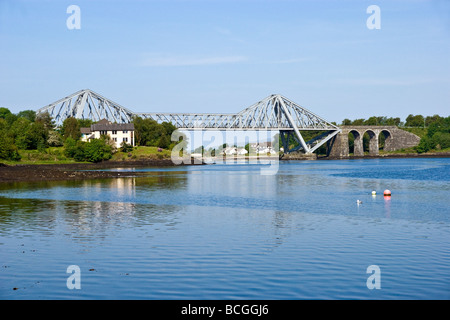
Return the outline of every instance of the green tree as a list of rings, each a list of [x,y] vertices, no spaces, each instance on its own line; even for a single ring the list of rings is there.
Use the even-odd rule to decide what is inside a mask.
[[[346,118],[346,120],[345,118],[342,122],[342,125],[351,125],[352,123],[352,121],[351,120]]]
[[[25,111],[20,111],[17,115],[17,117],[21,117],[27,119],[31,122],[34,122],[36,119],[36,112],[32,110],[23,110]]]
[[[433,124],[442,125],[443,125],[444,119],[444,118],[436,114],[432,116],[427,116],[425,119],[425,124],[427,127]]]
[[[399,126],[401,122],[401,119],[398,117],[394,118],[390,117],[391,118],[387,118],[384,124],[386,125],[393,126]]]
[[[420,153],[424,153],[429,151],[435,147],[436,146],[434,142],[430,137],[426,136],[425,136],[421,138],[421,139],[418,146],[416,148],[417,152]]]
[[[410,127],[424,127],[425,122],[424,121],[424,117],[421,115],[414,115],[410,114],[406,119],[405,126]]]
[[[176,130],[176,127],[170,123],[164,122],[160,124],[156,121],[151,119],[144,119],[140,117],[135,117],[133,121],[135,129],[135,140],[137,145],[146,146],[152,146],[159,147],[167,149],[172,145],[171,140],[172,133]]]
[[[28,137],[28,145],[27,149],[35,149],[42,150],[47,147],[48,131],[46,127],[45,126],[44,122],[40,122],[36,121],[36,122],[30,124],[30,125],[29,129],[27,133]]]
[[[360,118],[362,119],[357,119],[352,122],[352,125],[358,125],[356,126],[364,125],[365,119]]]
[[[20,155],[16,146],[14,143],[14,139],[8,130],[8,125],[6,120],[2,118],[0,118],[0,159],[10,160],[14,160],[16,161],[20,160]]]
[[[66,157],[70,158],[74,158],[77,151],[77,141],[70,137],[68,137],[64,142],[64,153]]]
[[[81,133],[79,123],[76,118],[70,117],[65,119],[62,125],[61,130],[61,134],[63,138],[64,142],[69,137],[75,140],[79,140],[81,137]]]
[[[55,128],[55,123],[54,121],[48,112],[38,114],[35,118],[35,122],[37,122],[42,123],[42,125],[46,128],[44,129],[48,131],[56,129]]]
[[[84,149],[84,158],[86,161],[93,162],[98,162],[111,159],[112,155],[112,149],[110,145],[103,139],[92,139],[91,141],[85,144]]]
[[[445,149],[450,148],[450,133],[446,132],[436,132],[433,136],[432,138],[432,142],[435,146],[437,149],[439,145],[439,149]]]
[[[25,118],[18,118],[11,126],[9,131],[13,138],[14,138],[15,144],[18,148],[23,150],[30,149],[31,143],[32,145],[31,139],[29,133],[29,131],[31,127],[31,121]]]
[[[370,117],[366,120],[364,122],[365,125],[369,125],[373,126],[380,125],[379,120],[380,122],[380,117],[373,116],[371,117]]]
[[[0,107],[0,118],[6,119],[6,116],[11,114],[11,112],[8,108],[2,107]]]
[[[164,149],[169,149],[169,148],[171,144],[171,140],[170,140],[169,136],[164,133],[160,137],[157,146]]]
[[[90,119],[77,119],[79,127],[81,128],[84,127],[90,127],[93,123],[94,125],[94,121]]]

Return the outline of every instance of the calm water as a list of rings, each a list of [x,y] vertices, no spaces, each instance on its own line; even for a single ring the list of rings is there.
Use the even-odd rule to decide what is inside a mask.
[[[0,184],[0,299],[450,299],[450,159],[382,159],[376,160],[304,161],[281,162],[276,175],[260,175],[261,166],[245,164],[136,169],[147,171],[147,177],[104,180]],[[81,271],[81,289],[68,290],[66,283],[70,274],[66,272],[69,265],[78,265]],[[367,268],[373,264],[380,268],[380,289],[369,289],[366,284],[368,277]],[[386,188],[392,191],[392,199],[385,199],[382,193]],[[377,196],[371,196],[371,190],[377,190]],[[124,177],[130,170],[123,169]]]

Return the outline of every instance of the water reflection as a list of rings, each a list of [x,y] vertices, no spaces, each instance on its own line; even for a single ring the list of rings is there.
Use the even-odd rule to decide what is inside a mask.
[[[0,196],[0,234],[6,235],[11,233],[20,235],[30,232],[41,232],[46,235],[60,234],[75,240],[80,239],[86,240],[103,239],[127,227],[137,227],[145,225],[160,224],[174,226],[177,222],[173,215],[181,209],[175,205],[162,205],[147,203],[139,203],[139,188],[149,189],[168,190],[182,186],[182,179],[167,179],[163,175],[145,178],[123,178],[117,179],[31,183],[20,183],[20,189],[13,190],[8,188],[3,184],[2,193],[12,195],[13,197]]]
[[[390,209],[391,203],[391,196],[384,196],[385,208],[386,219],[387,218],[391,218],[391,207]]]

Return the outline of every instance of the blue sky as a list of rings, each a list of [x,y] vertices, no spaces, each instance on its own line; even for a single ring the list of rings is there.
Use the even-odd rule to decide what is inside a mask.
[[[397,0],[381,1],[371,0],[323,1],[277,0],[185,0],[121,1],[117,0],[25,1],[0,0],[0,105],[16,112],[27,109],[37,109],[79,90],[88,88],[136,112],[168,112],[235,113],[274,93],[279,93],[328,120],[339,122],[346,118],[355,119],[381,115],[405,118],[409,114],[449,116],[450,106],[450,0]],[[81,30],[69,30],[66,25],[68,5],[79,5],[81,12]],[[370,15],[365,10],[374,3],[381,9],[381,29],[368,30],[366,22]]]

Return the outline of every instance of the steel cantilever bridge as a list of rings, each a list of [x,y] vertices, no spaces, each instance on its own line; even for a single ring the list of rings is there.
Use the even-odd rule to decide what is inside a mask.
[[[158,122],[170,122],[180,130],[213,130],[217,131],[234,130],[240,130],[257,131],[264,130],[279,131],[285,152],[301,151],[308,154],[313,152],[340,132],[341,129],[306,109],[279,94],[273,94],[241,111],[235,114],[173,113],[136,113],[86,88],[37,110],[37,114],[48,112],[57,125],[61,125],[66,118],[71,117],[96,121],[103,119],[118,123],[128,123],[136,116],[153,119]],[[306,142],[300,132],[305,130],[317,131],[319,135]],[[299,143],[297,147],[289,149],[288,141],[291,136]]]

